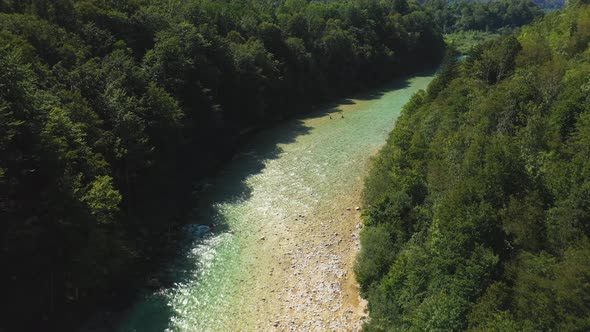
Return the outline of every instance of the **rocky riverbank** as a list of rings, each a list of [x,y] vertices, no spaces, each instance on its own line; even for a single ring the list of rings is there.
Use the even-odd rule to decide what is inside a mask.
[[[359,247],[358,239],[361,226],[360,210],[346,209],[346,205],[354,207],[358,197],[348,199],[348,204],[343,204],[323,213],[309,215],[301,214],[293,218],[293,222],[279,229],[263,231],[259,241],[261,252],[271,253],[264,259],[267,263],[256,267],[259,276],[255,284],[250,288],[252,305],[249,307],[255,312],[264,313],[264,317],[254,314],[255,319],[253,329],[258,330],[272,330],[291,331],[314,330],[359,331],[367,313],[366,302],[360,298],[358,288],[353,271],[354,258]]]

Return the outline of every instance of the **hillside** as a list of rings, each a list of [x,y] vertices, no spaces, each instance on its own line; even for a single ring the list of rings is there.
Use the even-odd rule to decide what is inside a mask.
[[[549,10],[561,9],[562,8],[566,5],[567,1],[568,0],[534,0],[535,3],[541,8]]]
[[[564,7],[568,0],[532,0],[536,5],[543,9],[549,10],[556,9],[560,9]],[[462,3],[475,2],[484,3],[495,2],[499,2],[499,0],[419,0],[420,3],[425,3],[430,4],[438,2],[455,3]]]
[[[428,0],[423,3],[432,13],[436,22],[441,28],[444,33],[451,33],[459,31],[475,30],[482,31],[495,31],[502,28],[512,29],[522,25],[531,23],[534,19],[542,16],[543,12],[540,7],[531,0],[505,0],[483,1],[472,1],[466,0],[458,1],[436,0]]]
[[[458,63],[450,53],[438,76],[426,92],[417,93],[404,110],[386,146],[376,158],[365,188],[365,226],[361,235],[361,248],[356,269],[363,293],[369,301],[370,317],[365,331],[586,331],[590,330],[590,168],[590,7],[585,0],[570,5],[566,11],[548,14],[544,19],[524,28],[517,34],[490,41],[475,48],[464,62]]]

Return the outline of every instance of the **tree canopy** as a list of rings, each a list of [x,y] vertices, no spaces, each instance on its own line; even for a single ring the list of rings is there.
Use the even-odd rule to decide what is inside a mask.
[[[415,95],[405,107],[387,144],[375,159],[365,187],[365,226],[361,235],[361,250],[355,267],[362,291],[369,301],[370,318],[365,331],[586,331],[590,329],[590,287],[590,190],[590,121],[590,47],[590,8],[586,1],[570,3],[566,11],[553,13],[516,33],[477,46],[462,63],[450,51],[438,75],[428,89]]]
[[[335,1],[201,0],[173,1],[141,0],[1,0],[0,5],[0,221],[3,295],[13,301],[7,310],[0,328],[23,330],[68,330],[97,304],[124,298],[162,253],[169,244],[163,235],[174,229],[187,213],[194,184],[231,156],[246,132],[310,110],[311,106],[438,63],[444,48],[441,34],[430,15],[417,2],[392,0]]]
[[[540,17],[543,13],[541,9],[542,4],[538,1],[528,0],[457,0],[453,1],[445,0],[426,0],[422,2],[432,11],[436,23],[442,28],[444,33],[450,33],[458,31],[476,30],[487,31],[492,31],[502,28],[514,28],[531,22],[536,18]],[[556,6],[551,8],[559,8],[564,5],[562,1],[561,6]]]

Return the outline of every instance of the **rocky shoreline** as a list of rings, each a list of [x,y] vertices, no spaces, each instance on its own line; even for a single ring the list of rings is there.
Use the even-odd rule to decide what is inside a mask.
[[[283,219],[278,227],[261,229],[258,241],[258,259],[249,266],[249,273],[257,276],[245,289],[249,290],[240,295],[246,300],[241,313],[246,317],[251,317],[252,321],[233,327],[239,330],[274,331],[361,331],[363,322],[368,316],[366,301],[360,297],[353,270],[354,261],[359,248],[359,234],[362,227],[361,210],[353,207],[358,205],[359,189],[355,189],[353,196],[321,212],[308,215],[301,214]]]

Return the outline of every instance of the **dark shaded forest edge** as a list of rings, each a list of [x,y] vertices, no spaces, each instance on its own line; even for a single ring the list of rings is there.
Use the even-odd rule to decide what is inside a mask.
[[[144,284],[149,271],[158,268],[158,261],[174,250],[175,229],[186,219],[198,181],[216,170],[251,132],[300,113],[308,112],[312,106],[439,63],[444,47],[441,35],[430,14],[416,2],[396,1],[347,1],[327,2],[246,0],[242,1],[70,0],[1,1],[0,6],[0,218],[2,273],[0,282],[5,303],[0,329],[17,330],[67,330],[75,328],[95,307],[125,305]]]
[[[543,19],[523,28],[517,33],[484,43],[473,49],[465,60],[459,63],[452,52],[447,56],[439,73],[428,89],[415,95],[405,107],[385,147],[375,159],[365,190],[365,226],[361,235],[361,249],[355,269],[364,295],[369,300],[370,318],[365,331],[590,331],[590,4],[585,1],[570,1],[565,11],[549,13]]]

